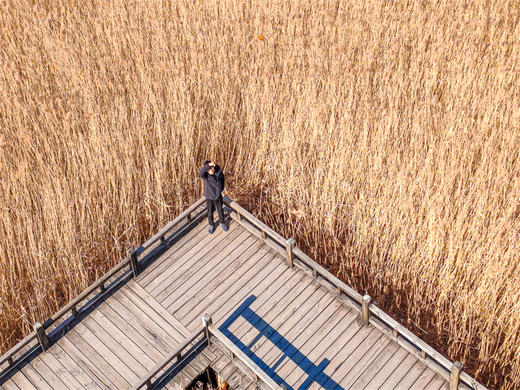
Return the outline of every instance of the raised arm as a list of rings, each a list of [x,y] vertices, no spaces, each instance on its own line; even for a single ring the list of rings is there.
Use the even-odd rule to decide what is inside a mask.
[[[206,162],[202,168],[200,169],[199,174],[200,177],[203,178],[207,175],[207,173],[210,168],[209,164]]]

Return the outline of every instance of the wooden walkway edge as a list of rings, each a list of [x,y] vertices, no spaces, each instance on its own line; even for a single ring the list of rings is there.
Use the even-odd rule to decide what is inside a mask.
[[[228,197],[223,198],[231,222],[229,230],[208,234],[205,219],[205,197],[198,200],[138,248],[129,251],[128,256],[47,320],[35,323],[31,333],[0,357],[0,387],[9,389],[42,388],[54,389],[83,388],[87,389],[140,388],[151,386],[154,378],[168,388],[184,387],[210,365],[239,388],[281,388],[370,389],[374,388],[461,389],[486,390],[484,386],[466,373],[458,362],[452,362],[377,307],[368,296],[361,295],[318,264],[297,247],[293,239],[283,237]],[[197,352],[185,364],[179,365],[185,351],[193,347]],[[212,336],[220,347],[220,352],[210,347]],[[201,317],[206,319],[205,327],[201,328]],[[201,347],[206,338],[207,348]]]

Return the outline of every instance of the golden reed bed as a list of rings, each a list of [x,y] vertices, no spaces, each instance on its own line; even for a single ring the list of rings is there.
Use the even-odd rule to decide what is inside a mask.
[[[242,2],[226,1],[184,2],[161,0],[1,0],[0,9],[0,350],[5,351],[26,333],[35,320],[43,320],[119,260],[130,245],[138,244],[199,196],[198,167],[206,157],[221,163],[228,175],[229,193],[285,236],[294,236],[300,245],[361,292],[368,292],[383,307],[450,358],[463,361],[467,371],[491,387],[511,389],[520,387],[520,91],[520,5],[518,1],[294,1]]]

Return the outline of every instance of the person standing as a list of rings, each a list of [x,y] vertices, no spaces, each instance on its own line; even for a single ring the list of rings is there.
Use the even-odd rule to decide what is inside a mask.
[[[215,230],[217,226],[214,222],[213,215],[214,210],[216,209],[219,217],[219,221],[223,231],[228,231],[228,227],[225,223],[222,205],[223,205],[222,193],[225,187],[224,174],[220,166],[209,160],[205,160],[203,167],[200,169],[199,176],[203,179],[204,185],[204,194],[207,204],[207,215],[209,226],[209,233],[212,234]]]

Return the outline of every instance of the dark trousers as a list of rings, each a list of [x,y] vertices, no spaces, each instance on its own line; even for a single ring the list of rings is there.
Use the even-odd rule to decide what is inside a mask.
[[[224,224],[224,218],[223,207],[222,209],[223,202],[222,195],[221,195],[215,200],[211,200],[207,199],[206,201],[207,205],[207,214],[209,226],[214,224],[213,213],[215,209],[217,210],[220,224]]]

